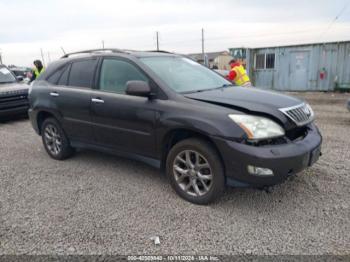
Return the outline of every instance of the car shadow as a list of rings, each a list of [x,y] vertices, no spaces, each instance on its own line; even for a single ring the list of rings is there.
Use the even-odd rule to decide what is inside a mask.
[[[25,120],[29,120],[29,118],[27,114],[23,114],[19,115],[4,117],[0,117],[0,124],[9,124],[13,122],[21,121]]]
[[[296,197],[301,193],[298,185],[303,182],[303,176],[299,175],[285,182],[285,183],[272,187],[270,192],[254,188],[240,188],[226,187],[222,197],[208,206],[211,208],[221,210],[239,210],[266,209],[271,210],[272,214],[275,208],[279,206],[283,208],[296,201]],[[111,168],[111,170],[115,169],[124,172],[128,172],[128,176],[132,176],[133,183],[140,178],[140,185],[145,177],[146,176],[154,182],[153,185],[158,186],[170,185],[164,171],[158,169],[139,161],[123,157],[84,149],[77,152],[74,158],[78,158],[87,162],[91,165],[97,165],[100,170]],[[175,192],[171,190],[168,194],[175,194]]]
[[[139,174],[148,175],[152,177],[152,179],[157,179],[166,183],[166,179],[165,172],[157,168],[138,160],[131,159],[127,157],[123,156],[96,151],[87,149],[78,149],[75,155],[72,159],[78,158],[86,160],[90,164],[99,165],[97,166],[106,167],[119,168],[125,171],[129,170],[133,173]]]

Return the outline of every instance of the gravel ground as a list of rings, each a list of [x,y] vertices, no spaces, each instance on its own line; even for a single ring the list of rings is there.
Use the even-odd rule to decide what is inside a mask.
[[[344,106],[349,94],[304,93],[295,95],[302,96],[311,103],[317,115],[316,121],[324,136],[323,155],[313,167],[301,173],[292,180],[275,187],[272,193],[250,189],[228,189],[218,202],[209,206],[197,206],[184,201],[173,192],[164,176],[157,170],[138,162],[89,151],[78,152],[72,159],[61,162],[50,159],[42,147],[41,140],[33,131],[27,119],[0,123],[0,254],[188,254],[350,254],[350,114]],[[150,240],[150,236],[159,236],[161,244],[157,246]]]

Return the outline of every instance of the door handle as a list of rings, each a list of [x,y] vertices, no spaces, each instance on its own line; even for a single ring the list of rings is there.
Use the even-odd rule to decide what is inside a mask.
[[[56,92],[50,92],[50,96],[57,97],[60,95]]]
[[[95,103],[104,103],[104,100],[103,100],[99,98],[92,98],[91,101]]]

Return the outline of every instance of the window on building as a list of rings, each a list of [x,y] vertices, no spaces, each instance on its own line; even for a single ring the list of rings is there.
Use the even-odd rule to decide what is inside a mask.
[[[269,53],[271,54],[266,54],[266,69],[274,69],[275,67],[275,54],[273,53]]]
[[[275,54],[273,53],[265,53],[263,54],[258,54],[256,55],[255,64],[255,69],[274,69],[275,67]]]
[[[255,64],[255,68],[258,69],[265,69],[265,54],[257,54],[256,57]]]

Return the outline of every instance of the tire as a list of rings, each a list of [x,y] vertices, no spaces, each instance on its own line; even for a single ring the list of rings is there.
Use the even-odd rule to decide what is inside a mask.
[[[69,140],[57,120],[53,118],[46,118],[41,126],[41,134],[44,147],[49,156],[54,159],[59,160],[63,160],[68,158],[74,153],[74,149],[70,145]]]
[[[180,196],[186,200],[195,204],[206,205],[220,197],[224,190],[225,186],[225,181],[223,165],[221,160],[216,150],[208,143],[202,140],[194,138],[190,138],[182,141],[175,145],[170,151],[167,157],[166,166],[166,172],[172,187],[177,193]],[[189,158],[191,162],[187,162]]]

